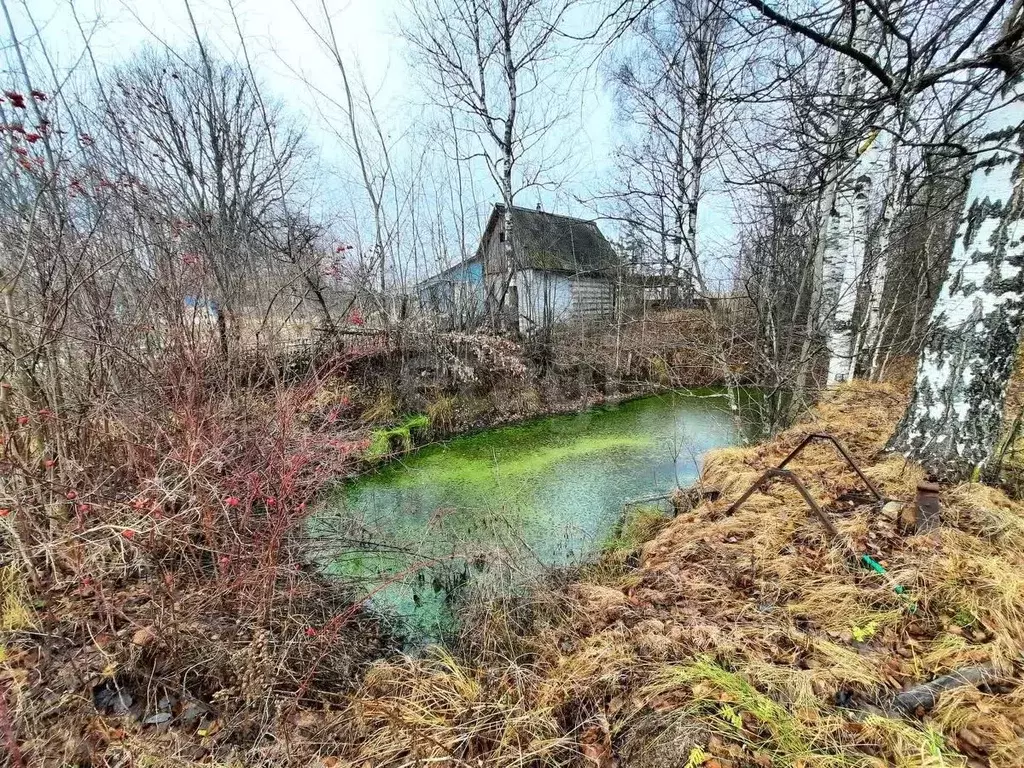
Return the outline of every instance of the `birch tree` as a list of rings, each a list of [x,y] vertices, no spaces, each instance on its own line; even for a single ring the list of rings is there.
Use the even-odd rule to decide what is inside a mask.
[[[722,4],[709,0],[673,0],[656,7],[637,24],[636,52],[618,65],[613,74],[625,134],[634,133],[632,141],[624,142],[617,151],[620,168],[618,196],[626,221],[650,232],[649,239],[657,243],[665,269],[685,289],[685,299],[692,297],[694,286],[707,293],[698,250],[698,214],[706,193],[712,167],[724,150],[728,122],[735,110],[740,81],[746,72],[747,56],[738,48],[735,22]]]
[[[1002,82],[992,107],[984,116],[968,191],[946,277],[931,314],[928,334],[921,354],[911,404],[889,447],[923,463],[937,479],[957,480],[977,474],[991,457],[1000,428],[1007,383],[1015,362],[1024,297],[1021,167],[1024,114],[1021,83],[1022,1],[1017,0],[1007,10],[1003,2],[932,7],[926,4],[903,7],[868,4],[868,11],[891,30],[906,48],[902,66],[892,67],[849,38],[844,39],[823,25],[827,14],[809,12],[804,18],[784,14],[761,0],[748,0],[765,18],[855,62],[879,85],[883,101],[893,104],[939,85],[956,73],[972,71],[971,88],[985,87],[985,72],[1002,74]]]
[[[829,7],[797,3],[782,10],[763,0],[747,0],[747,4],[784,33],[805,39],[841,62],[843,81],[865,81],[863,102],[874,122],[889,111],[904,109],[917,94],[946,85],[958,73],[969,72],[973,75],[964,86],[972,90],[984,85],[988,73],[1013,69],[1013,52],[1022,34],[1017,24],[997,25],[1005,4],[997,0],[984,4],[961,4],[926,2],[861,4],[848,0]],[[834,192],[827,184],[821,207],[825,211],[834,210],[840,221],[831,221],[832,236],[824,238],[822,264],[824,300],[820,307],[830,361],[829,382],[848,377],[853,371],[856,341],[850,326],[856,300],[855,275],[858,265],[863,263],[863,238],[854,235],[851,227],[856,221],[861,207],[847,205],[841,188]],[[809,363],[814,334],[810,315],[803,344],[807,352],[800,357]],[[849,263],[837,258],[839,244],[852,259]],[[839,288],[850,294],[837,303]],[[852,177],[863,185],[863,176],[855,172]],[[1019,1],[1010,13],[1012,19],[1019,11]],[[803,390],[803,380],[797,380],[797,391]]]
[[[832,312],[828,345],[829,361],[827,384],[832,385],[852,378],[856,359],[854,344],[854,314],[864,275],[867,248],[869,221],[877,188],[881,184],[877,138],[872,135],[861,149],[853,170],[854,181],[851,189],[837,198],[835,218],[838,230],[830,239],[834,239],[834,260],[841,270],[837,295],[830,305]],[[876,282],[880,275],[875,272],[863,287],[870,294],[881,294]]]
[[[936,478],[958,480],[977,474],[992,455],[1000,430],[1007,384],[1015,363],[1024,306],[1024,166],[1024,88],[1019,70],[1008,77],[984,121],[982,136],[946,279],[931,315],[930,330],[920,357],[911,403],[889,447],[923,463]]]

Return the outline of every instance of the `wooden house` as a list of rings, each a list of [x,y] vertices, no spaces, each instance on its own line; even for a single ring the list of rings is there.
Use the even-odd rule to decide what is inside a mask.
[[[490,213],[476,255],[418,286],[421,306],[425,304],[447,315],[454,311],[464,313],[469,302],[473,313],[485,316],[501,305],[502,325],[518,328],[524,335],[572,320],[598,320],[611,318],[615,310],[616,284],[621,262],[611,245],[593,221],[520,207],[513,207],[511,261],[505,248],[504,205],[496,204]]]

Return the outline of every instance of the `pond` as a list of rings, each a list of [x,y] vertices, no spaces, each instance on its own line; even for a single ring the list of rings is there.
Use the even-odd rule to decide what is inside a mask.
[[[512,590],[554,566],[572,565],[595,555],[614,532],[626,502],[691,484],[697,477],[702,458],[711,449],[741,442],[723,390],[706,389],[651,396],[576,414],[547,417],[520,424],[489,429],[418,450],[340,488],[314,523],[328,571],[361,582],[359,587],[380,608],[399,615],[412,643],[441,638],[454,624],[459,599],[472,590],[493,597]],[[741,402],[749,403],[755,395],[742,391]]]

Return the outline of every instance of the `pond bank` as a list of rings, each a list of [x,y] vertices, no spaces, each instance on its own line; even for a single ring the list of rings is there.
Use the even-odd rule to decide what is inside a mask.
[[[598,409],[625,405],[636,400],[675,393],[692,393],[699,397],[711,390],[720,391],[725,399],[725,388],[716,386],[690,387],[673,387],[649,383],[632,386],[629,390],[608,394],[592,392],[577,400],[536,401],[535,407],[512,412],[494,411],[479,415],[474,421],[457,424],[440,425],[430,419],[428,414],[412,414],[399,420],[392,426],[384,426],[371,430],[371,442],[375,433],[385,433],[395,428],[401,432],[409,431],[409,441],[391,440],[391,450],[368,457],[359,471],[347,480],[378,470],[381,466],[411,453],[459,438],[502,427],[523,425],[545,418],[579,414]],[[733,388],[738,397],[744,397],[743,393],[753,391],[757,387],[746,386]]]
[[[658,768],[665,766],[914,765],[1014,765],[1019,761],[1020,705],[1024,692],[1015,663],[1024,639],[1016,597],[1024,591],[1024,564],[1018,542],[1024,533],[1024,507],[993,488],[971,483],[943,493],[943,528],[934,535],[899,537],[892,514],[862,503],[837,501],[860,484],[830,446],[814,446],[793,463],[850,546],[883,562],[893,580],[910,588],[915,609],[887,581],[842,557],[793,489],[778,484],[729,517],[725,509],[764,469],[777,464],[809,432],[830,432],[840,438],[873,482],[889,497],[912,498],[921,468],[880,452],[906,400],[890,386],[855,383],[827,393],[815,414],[773,440],[747,449],[725,448],[710,456],[703,477],[724,494],[655,529],[656,537],[626,556],[577,573],[573,582],[483,610],[454,655],[442,650],[377,666],[343,716],[348,746],[337,753],[352,762],[386,766],[433,762],[553,766],[580,764]],[[998,685],[980,691],[969,684],[945,694],[929,713],[895,712],[886,706],[899,691],[978,663],[992,665],[1002,677]]]
[[[340,550],[324,556],[330,571],[365,584],[367,591],[389,582],[374,600],[403,617],[415,633],[437,638],[456,615],[455,604],[471,594],[496,598],[549,568],[581,563],[598,552],[620,520],[624,502],[656,493],[665,494],[696,479],[702,455],[710,449],[740,443],[745,437],[737,433],[723,390],[709,388],[638,398],[569,415],[551,416],[475,432],[420,449],[340,488],[314,523],[324,553],[332,538],[343,544]],[[744,402],[755,402],[757,393],[741,391]],[[416,570],[416,563],[434,563]]]
[[[630,325],[628,333],[602,333],[600,328],[590,329],[583,337],[566,329],[549,339],[509,339],[454,332],[405,334],[390,341],[375,354],[362,357],[345,365],[347,412],[372,430],[400,427],[406,419],[423,414],[430,422],[403,447],[404,435],[397,434],[386,455],[398,455],[415,446],[484,428],[515,423],[540,416],[579,412],[595,406],[688,387],[755,384],[757,376],[742,354],[743,344],[730,346],[728,366],[737,380],[725,381],[721,363],[713,353],[717,347],[706,338],[709,325],[705,311],[675,309]]]

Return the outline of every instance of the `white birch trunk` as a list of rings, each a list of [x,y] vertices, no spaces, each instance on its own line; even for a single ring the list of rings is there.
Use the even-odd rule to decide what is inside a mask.
[[[877,241],[877,253],[868,276],[869,295],[862,337],[855,346],[855,358],[860,356],[862,349],[871,350],[871,362],[868,368],[868,379],[875,379],[875,351],[881,344],[882,326],[881,321],[883,296],[888,274],[888,252],[892,217],[888,207],[883,216]]]
[[[827,252],[827,258],[841,266],[841,274],[835,299],[827,305],[831,315],[828,344],[829,362],[827,386],[852,379],[856,360],[853,320],[866,257],[868,216],[877,182],[879,152],[877,139],[870,137],[867,145],[862,147],[851,175],[854,179],[854,188],[840,193],[843,208],[838,211],[835,238]]]
[[[846,173],[840,172],[836,211],[831,224],[825,257],[825,294],[823,328],[826,332],[828,363],[826,386],[852,379],[856,362],[856,348],[853,321],[866,258],[868,215],[879,186],[879,144],[877,130],[859,146],[851,168]],[[851,22],[851,35],[860,36],[862,46],[881,49],[883,30],[869,20],[859,19],[860,11],[852,5],[854,17]],[[856,104],[865,92],[865,72],[854,67],[843,78],[845,101],[848,105]]]
[[[821,250],[821,299],[816,309],[818,316],[818,326],[827,338],[831,337],[835,312],[839,301],[845,266],[848,255],[852,249],[851,242],[853,231],[854,191],[845,181],[839,180],[834,183],[834,189],[831,206],[825,208],[824,238]]]
[[[877,349],[880,345],[883,332],[882,321],[882,306],[888,274],[891,228],[900,199],[900,178],[899,143],[886,141],[878,150],[878,176],[884,180],[878,187],[881,192],[879,205],[880,217],[876,241],[875,255],[866,278],[867,295],[865,316],[854,345],[854,361],[866,356],[868,378],[873,380],[876,374],[875,362]],[[882,168],[883,155],[887,155],[886,169]]]
[[[1022,173],[1024,90],[1020,77],[1005,85],[998,98],[998,108],[988,114],[946,278],[932,312],[928,333],[920,359],[911,403],[889,447],[923,463],[932,476],[941,480],[959,480],[976,475],[991,457],[999,434],[1007,384],[1014,365],[1024,309],[1024,237]]]
[[[828,313],[828,343],[829,363],[827,385],[831,385],[848,379],[851,356],[853,332],[852,320],[857,298],[857,280],[863,267],[864,244],[863,227],[867,206],[868,193],[865,187],[869,182],[858,178],[857,187],[851,194],[848,190],[841,191],[837,198],[837,211],[833,218],[833,230],[830,234],[830,241],[826,249],[826,269],[829,273],[825,306]]]

